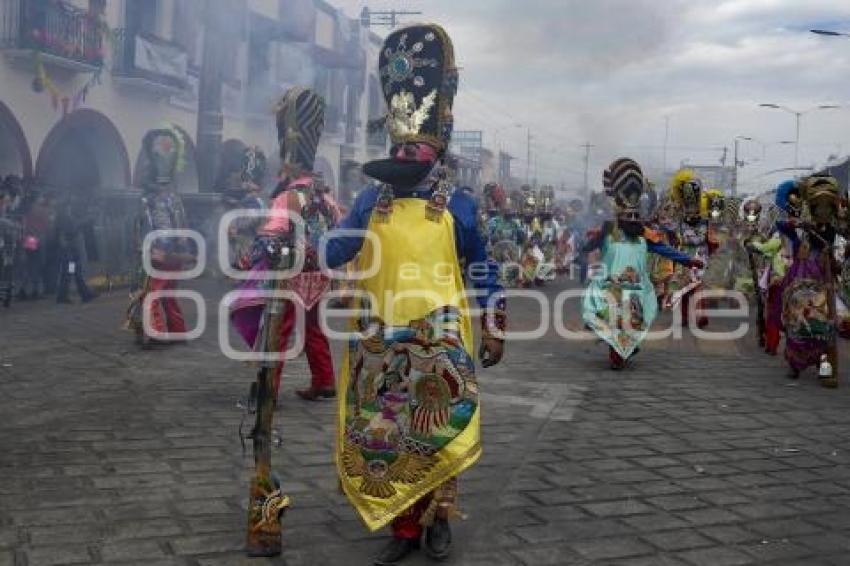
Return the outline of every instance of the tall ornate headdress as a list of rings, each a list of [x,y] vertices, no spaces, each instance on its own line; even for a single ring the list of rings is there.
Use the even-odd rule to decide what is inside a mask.
[[[281,159],[284,173],[293,176],[312,172],[320,139],[324,126],[325,103],[322,97],[312,90],[301,87],[293,87],[286,92],[277,105],[276,120]]]
[[[641,214],[640,206],[642,196],[646,190],[647,183],[639,164],[630,158],[621,158],[614,161],[604,173],[604,182],[609,185],[607,189],[609,194],[614,200],[618,218],[625,220],[635,221],[640,220]]]
[[[367,163],[363,169],[367,175],[392,185],[409,187],[425,178],[438,159],[442,158],[448,147],[453,127],[452,108],[458,85],[458,76],[452,42],[443,28],[433,23],[406,27],[390,34],[385,41],[379,57],[380,78],[389,113],[383,121],[389,133],[392,144],[390,158]]]

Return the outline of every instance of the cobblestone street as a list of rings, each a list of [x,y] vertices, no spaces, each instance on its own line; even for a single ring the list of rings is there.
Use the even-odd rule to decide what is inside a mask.
[[[698,342],[686,331],[683,340],[648,343],[631,370],[609,372],[605,348],[594,342],[565,342],[552,332],[537,341],[509,343],[505,363],[481,373],[484,456],[461,480],[461,509],[469,518],[455,524],[456,548],[449,565],[520,565],[717,566],[753,564],[844,565],[850,563],[850,387],[845,362],[839,390],[824,390],[809,373],[798,381],[787,380],[782,360],[760,354],[751,335],[736,342]],[[214,307],[203,338],[187,345],[141,352],[120,328],[125,298],[120,292],[87,305],[18,304],[0,314],[0,566],[104,563],[209,565],[266,564],[243,558],[244,508],[252,459],[243,454],[237,433],[241,414],[235,403],[254,376],[251,369],[220,355]],[[306,383],[306,365],[302,357],[288,365],[277,422],[284,440],[273,459],[294,504],[284,520],[284,555],[271,563],[290,565],[368,565],[386,533],[369,534],[338,490],[332,458],[335,402],[307,403],[296,399],[292,391]],[[531,328],[535,310],[516,300],[509,311],[512,329]],[[567,322],[573,329],[580,327],[576,313]],[[413,566],[426,563],[417,556],[408,562]],[[224,288],[204,293],[217,298]],[[552,297],[557,286],[544,289]]]

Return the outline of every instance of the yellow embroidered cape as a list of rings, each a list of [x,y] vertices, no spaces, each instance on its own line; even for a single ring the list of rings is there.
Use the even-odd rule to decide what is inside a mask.
[[[457,329],[469,358],[474,360],[472,328],[455,238],[454,217],[446,210],[437,222],[426,218],[426,200],[418,198],[395,198],[392,211],[386,222],[376,221],[374,214],[367,229],[375,236],[365,239],[358,259],[360,271],[366,271],[378,260],[380,268],[374,276],[357,282],[357,291],[371,293],[371,311],[388,326],[403,327],[414,321],[425,319],[441,307],[454,307],[460,314]],[[480,410],[477,404],[465,428],[435,454],[426,472],[416,474],[416,480],[392,482],[391,496],[377,497],[363,493],[364,476],[346,472],[346,426],[351,373],[350,348],[347,348],[338,385],[339,394],[336,458],[341,487],[370,530],[381,528],[443,483],[471,466],[480,456]]]

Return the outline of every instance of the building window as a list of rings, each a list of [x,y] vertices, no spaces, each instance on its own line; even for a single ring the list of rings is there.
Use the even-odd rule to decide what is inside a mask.
[[[145,33],[153,35],[157,35],[158,27],[158,18],[160,10],[160,0],[126,0],[125,9],[125,15],[126,27],[136,33]]]
[[[174,10],[172,36],[174,42],[182,46],[188,54],[190,63],[196,66],[200,65],[200,55],[202,51],[202,13],[198,8],[202,5],[197,2],[178,1],[174,2]]]
[[[105,14],[106,4],[106,0],[89,0],[89,11],[92,15],[97,17],[101,17]]]

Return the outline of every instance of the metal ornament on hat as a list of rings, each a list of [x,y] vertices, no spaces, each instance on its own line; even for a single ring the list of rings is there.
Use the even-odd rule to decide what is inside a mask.
[[[458,75],[455,63],[453,44],[444,29],[433,24],[411,26],[393,33],[386,40],[380,55],[379,72],[388,111],[383,120],[369,123],[374,126],[381,122],[387,127],[393,144],[422,142],[432,146],[440,153],[447,148],[453,127],[452,106],[458,83]]]
[[[409,33],[402,33],[394,50],[391,46],[385,48],[384,54],[387,58],[387,64],[380,69],[381,77],[387,79],[384,89],[389,94],[391,85],[395,83],[404,82],[413,78],[413,84],[419,87],[424,86],[424,77],[414,75],[417,69],[426,67],[437,68],[439,64],[437,60],[420,58],[418,54],[422,52],[425,46],[420,40],[408,49],[407,45]],[[424,37],[425,42],[432,42],[436,40],[435,32],[427,32]]]
[[[394,95],[391,102],[387,120],[387,126],[393,138],[418,135],[422,126],[428,119],[436,100],[437,90],[433,89],[428,95],[424,97],[421,105],[417,108],[414,95],[406,91],[402,91]]]

